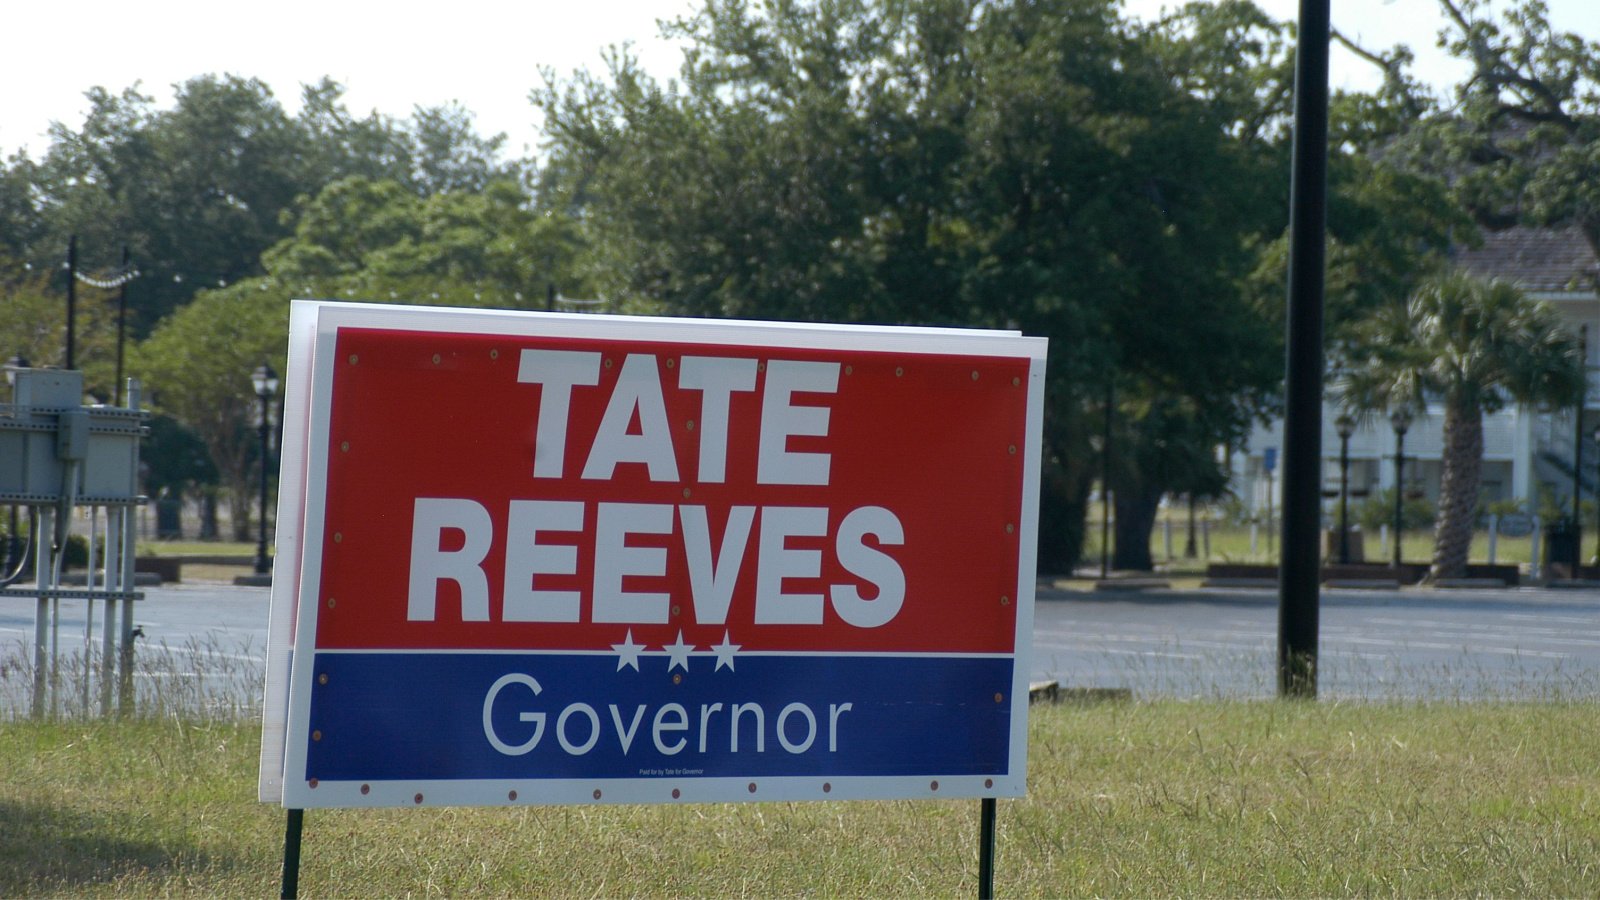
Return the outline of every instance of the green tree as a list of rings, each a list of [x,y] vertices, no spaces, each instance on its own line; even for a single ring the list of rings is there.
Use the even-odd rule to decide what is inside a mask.
[[[573,228],[561,217],[533,211],[523,190],[508,182],[495,182],[482,191],[441,193],[421,198],[399,183],[352,176],[336,182],[299,204],[293,233],[262,254],[266,275],[207,291],[163,321],[139,349],[137,371],[145,377],[155,407],[187,426],[206,447],[233,515],[235,538],[249,539],[249,512],[254,494],[257,438],[252,425],[258,406],[248,374],[264,360],[283,372],[289,302],[294,297],[393,301],[458,306],[543,308],[547,281],[582,288],[571,274],[578,249]]]
[[[186,425],[203,442],[218,475],[233,515],[233,540],[247,541],[251,539],[249,512],[255,483],[253,466],[258,462],[258,440],[254,422],[257,406],[249,374],[264,361],[284,373],[287,344],[288,306],[284,297],[253,282],[204,292],[165,320],[137,349],[132,370],[142,378],[152,408]]]
[[[586,74],[538,92],[551,149],[541,188],[546,204],[572,209],[584,227],[602,289],[632,309],[704,315],[1013,327],[1051,337],[1041,565],[1064,568],[1077,556],[1103,386],[1115,379],[1122,426],[1158,458],[1123,495],[1153,512],[1178,453],[1215,468],[1212,445],[1237,441],[1277,371],[1273,317],[1245,302],[1238,287],[1279,204],[1270,183],[1270,115],[1253,110],[1257,125],[1239,126],[1245,101],[1258,102],[1260,85],[1231,84],[1207,94],[1182,82],[1200,57],[1220,73],[1228,66],[1220,52],[1179,53],[1198,32],[1173,24],[1161,31],[1132,28],[1103,0],[980,3],[963,0],[826,0],[776,3],[757,11],[740,2],[712,2],[673,28],[690,44],[679,81],[662,87],[623,54],[611,57],[606,78]],[[1204,40],[1239,56],[1283,63],[1263,16],[1247,4],[1228,4],[1238,27],[1204,31]],[[1179,415],[1188,415],[1185,441],[1164,440]],[[1127,427],[1158,410],[1162,427]]]
[[[1499,22],[1490,17],[1487,0],[1438,0],[1448,24],[1440,39],[1453,55],[1471,65],[1471,75],[1455,89],[1455,102],[1447,109],[1424,115],[1387,149],[1386,162],[1445,180],[1481,226],[1495,231],[1518,224],[1578,227],[1596,252],[1600,252],[1600,43],[1553,29],[1543,0],[1521,0],[1504,11]]]
[[[274,283],[299,296],[312,295],[453,305],[544,308],[547,285],[569,294],[585,294],[589,289],[577,266],[582,247],[578,226],[565,214],[534,210],[527,193],[510,181],[495,181],[478,190],[439,193],[420,198],[395,181],[351,177],[335,182],[298,204],[294,233],[263,254],[263,264]]]
[[[97,87],[88,91],[89,112],[79,127],[53,124],[50,144],[37,164],[15,159],[0,176],[0,220],[16,253],[42,269],[53,269],[65,255],[68,235],[78,234],[83,267],[90,269],[114,266],[126,244],[142,276],[133,294],[135,331],[141,336],[198,292],[262,275],[261,253],[292,232],[294,202],[341,178],[353,176],[392,180],[419,198],[442,191],[481,191],[496,180],[520,178],[520,168],[498,161],[501,137],[482,138],[473,131],[471,114],[457,105],[417,109],[411,120],[351,116],[343,105],[341,86],[326,79],[305,89],[302,113],[290,117],[264,82],[240,77],[206,75],[176,86],[171,108],[158,108],[155,98],[134,88],[115,95]]]
[[[1579,342],[1548,305],[1530,299],[1511,284],[1454,273],[1425,281],[1404,304],[1388,308],[1365,324],[1360,362],[1347,376],[1345,403],[1360,410],[1405,408],[1424,412],[1426,400],[1436,399],[1442,403],[1444,444],[1432,574],[1435,578],[1460,577],[1465,571],[1478,504],[1483,448],[1483,415],[1512,402],[1568,407],[1583,393],[1585,377]]]
[[[0,257],[0,361],[19,355],[37,367],[64,365],[67,316],[64,289],[65,273],[59,270],[44,272]],[[75,362],[82,361],[86,393],[108,402],[113,398],[116,327],[114,292],[79,284],[75,322]]]

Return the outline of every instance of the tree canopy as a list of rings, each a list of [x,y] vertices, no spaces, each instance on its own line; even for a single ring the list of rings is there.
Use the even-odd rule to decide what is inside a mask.
[[[327,79],[305,88],[301,114],[290,117],[267,86],[257,79],[207,75],[177,85],[171,108],[158,108],[153,97],[133,87],[116,95],[97,87],[87,92],[90,110],[78,128],[55,122],[41,160],[13,157],[0,172],[0,254],[32,263],[39,271],[55,271],[65,255],[69,235],[79,235],[83,268],[110,268],[126,246],[142,276],[132,293],[134,329],[141,336],[203,289],[224,286],[262,273],[261,253],[291,232],[294,201],[353,174],[392,180],[420,197],[440,191],[477,190],[518,170],[498,160],[499,138],[481,139],[473,130],[470,115],[458,107],[419,109],[409,123],[378,116],[353,117],[342,103],[342,88]]]
[[[1239,289],[1261,240],[1277,236],[1281,197],[1277,122],[1285,92],[1282,29],[1247,3],[1225,3],[1221,25],[1197,5],[1148,30],[1125,23],[1108,0],[986,3],[944,0],[832,0],[753,7],[716,0],[674,27],[690,46],[679,80],[663,85],[644,74],[626,54],[612,57],[609,72],[540,91],[552,156],[541,187],[547,201],[566,205],[584,222],[602,289],[642,309],[701,315],[1013,327],[1051,337],[1050,453],[1059,503],[1080,508],[1088,486],[1088,416],[1112,381],[1129,439],[1143,438],[1139,422],[1160,407],[1164,423],[1148,449],[1156,458],[1181,452],[1215,474],[1214,456],[1191,449],[1239,440],[1258,399],[1277,379],[1275,316],[1253,306]],[[1154,461],[1117,476],[1150,512],[1180,467]],[[1076,535],[1068,532],[1045,555],[1056,566],[1076,555]],[[1180,419],[1186,440],[1169,440]]]

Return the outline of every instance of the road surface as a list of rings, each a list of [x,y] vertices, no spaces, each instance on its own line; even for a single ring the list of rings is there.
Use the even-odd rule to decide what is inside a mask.
[[[1325,590],[1322,596],[1319,695],[1331,698],[1398,699],[1552,699],[1600,696],[1600,591],[1515,589],[1490,591],[1408,589],[1404,591]],[[1133,594],[1041,591],[1036,604],[1030,669],[1035,680],[1055,679],[1067,687],[1128,688],[1138,697],[1266,697],[1275,694],[1277,598],[1275,591],[1206,589]],[[257,708],[266,644],[268,590],[200,584],[147,588],[137,611],[140,694],[159,693],[175,702]],[[30,657],[34,613],[31,599],[0,599],[0,717],[26,707],[29,686],[16,663]],[[84,619],[82,601],[64,601],[60,642],[62,659],[82,658]],[[68,705],[82,684],[66,689]]]

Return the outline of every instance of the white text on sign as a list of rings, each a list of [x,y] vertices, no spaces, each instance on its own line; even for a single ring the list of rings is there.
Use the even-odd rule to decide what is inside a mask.
[[[720,538],[714,541],[707,508],[702,505],[535,499],[509,501],[502,536],[489,509],[468,498],[418,497],[413,506],[407,615],[409,621],[437,621],[440,585],[449,580],[458,588],[462,621],[490,620],[490,579],[484,563],[497,540],[504,539],[502,622],[582,622],[583,591],[536,589],[537,576],[578,576],[579,547],[593,547],[588,610],[593,623],[667,624],[673,598],[664,591],[624,591],[624,578],[669,576],[667,547],[630,545],[630,535],[677,537],[681,541],[696,622],[724,624],[754,536],[754,622],[759,625],[821,625],[828,605],[845,623],[866,629],[884,625],[897,615],[905,598],[905,575],[899,563],[882,548],[903,546],[905,537],[899,517],[883,506],[860,506],[839,517],[828,542],[832,511],[824,506],[731,506]],[[794,403],[796,394],[837,394],[838,363],[685,356],[677,361],[678,389],[700,394],[700,444],[695,477],[701,484],[726,482],[732,395],[761,390],[755,485],[828,485],[832,455],[824,450],[791,451],[790,437],[827,438],[830,408]],[[642,464],[651,481],[680,481],[657,356],[629,353],[623,363],[585,458],[581,479],[610,481],[621,464]],[[523,349],[517,381],[540,385],[532,478],[564,478],[572,407],[600,383],[603,359],[600,352]],[[860,581],[821,585],[825,547],[839,566]],[[810,579],[809,591],[791,588]]]

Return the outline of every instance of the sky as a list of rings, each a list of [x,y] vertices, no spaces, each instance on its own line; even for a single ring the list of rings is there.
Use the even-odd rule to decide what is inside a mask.
[[[301,85],[329,76],[347,86],[346,105],[359,116],[373,111],[404,118],[415,107],[457,101],[475,114],[481,134],[505,133],[507,155],[522,158],[538,151],[538,119],[527,98],[546,66],[564,78],[577,69],[602,70],[604,48],[629,42],[647,69],[663,79],[677,73],[679,47],[660,37],[657,21],[690,13],[695,0],[452,0],[448,3],[387,6],[349,0],[277,0],[269,4],[217,3],[213,0],[81,0],[67,6],[19,0],[0,13],[8,38],[0,60],[0,155],[22,149],[37,156],[48,146],[47,129],[53,120],[77,128],[86,110],[83,92],[96,85],[117,93],[136,84],[163,105],[171,104],[172,85],[209,72],[262,78],[291,113],[297,110]],[[1372,49],[1408,43],[1419,57],[1415,72],[1426,81],[1443,86],[1458,80],[1463,70],[1433,45],[1443,20],[1434,0],[1333,0],[1332,25]],[[1552,22],[1558,28],[1600,40],[1600,1],[1549,0]],[[1334,87],[1369,88],[1377,83],[1376,68],[1336,46],[1329,76]],[[1151,19],[1173,0],[1124,0],[1130,15]],[[1298,0],[1257,0],[1271,16],[1286,19],[1297,15]]]

